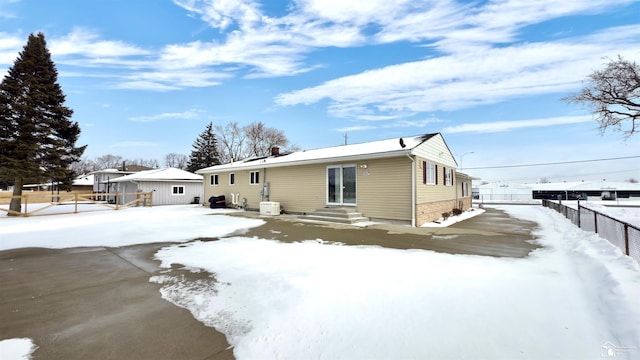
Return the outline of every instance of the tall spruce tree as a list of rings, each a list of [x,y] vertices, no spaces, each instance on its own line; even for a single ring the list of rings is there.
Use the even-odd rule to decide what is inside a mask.
[[[220,164],[219,156],[216,137],[213,131],[213,126],[211,122],[206,128],[204,132],[200,134],[193,144],[193,148],[187,166],[187,171],[194,172],[200,169]]]
[[[75,144],[80,134],[78,123],[70,121],[73,111],[64,105],[65,97],[60,86],[57,82],[57,71],[46,45],[45,36],[41,33],[30,35],[27,43],[0,84],[0,177],[8,181],[13,180],[14,189],[13,196],[21,196],[25,179],[32,181],[50,179],[69,184],[73,175],[69,168],[71,164],[79,160],[87,145],[76,148]],[[21,197],[11,199],[10,210],[21,212]]]

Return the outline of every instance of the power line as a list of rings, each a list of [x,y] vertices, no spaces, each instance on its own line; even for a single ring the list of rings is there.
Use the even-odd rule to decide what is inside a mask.
[[[508,165],[496,166],[480,167],[464,168],[464,170],[471,170],[494,169],[506,168],[527,167],[554,165],[571,164],[592,162],[607,161],[629,159],[636,158],[640,158],[640,154],[635,156],[619,157],[613,158],[595,159],[585,160],[567,161],[563,162],[541,163],[530,164]]]
[[[606,171],[595,173],[582,174],[572,175],[559,175],[543,176],[549,178],[567,179],[572,178],[583,178],[592,176],[601,175],[607,176],[612,174],[631,173],[638,171],[640,171],[640,169],[626,169],[628,170],[616,171]],[[534,180],[535,176],[528,176],[530,177],[506,178],[500,178],[500,181],[502,182],[529,181],[538,181]]]

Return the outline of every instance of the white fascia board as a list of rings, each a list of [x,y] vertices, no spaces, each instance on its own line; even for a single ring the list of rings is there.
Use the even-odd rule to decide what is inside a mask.
[[[362,161],[386,158],[406,156],[407,154],[411,154],[410,149],[404,150],[405,149],[388,152],[373,154],[365,154],[344,156],[332,157],[328,158],[308,159],[278,162],[272,162],[264,161],[269,159],[253,161],[250,164],[246,163],[239,163],[236,165],[230,164],[220,165],[215,167],[198,170],[196,173],[203,174],[227,172],[238,170],[251,170],[280,167],[304,165],[323,164],[354,161]]]

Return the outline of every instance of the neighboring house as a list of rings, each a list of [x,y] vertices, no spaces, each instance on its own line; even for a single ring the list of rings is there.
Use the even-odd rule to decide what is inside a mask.
[[[598,197],[604,200],[613,200],[617,198],[621,198],[640,197],[640,184],[627,182],[599,181],[581,181],[579,182],[565,182],[537,184],[532,184],[532,195],[534,199],[558,199],[558,197],[571,200],[580,199],[584,200],[588,197]]]
[[[473,198],[482,202],[490,201],[511,202],[520,202],[527,203],[532,202],[532,194],[533,188],[529,185],[500,183],[494,183],[490,184],[485,184],[473,187]]]
[[[117,178],[132,174],[135,172],[129,171],[121,171],[117,169],[106,169],[102,170],[91,172],[94,176],[93,193],[108,193],[115,192],[112,187],[116,186],[111,182]]]
[[[91,192],[93,187],[94,181],[94,175],[91,174],[87,175],[81,175],[77,177],[72,180],[72,186],[71,190],[76,191],[86,191]],[[23,186],[23,190],[38,191],[45,191],[60,190],[60,187],[66,189],[62,183],[55,181],[57,182],[52,182],[37,184],[27,184]]]
[[[112,181],[117,178],[128,175],[138,172],[148,170],[152,170],[152,168],[142,166],[134,165],[127,165],[123,163],[122,167],[118,168],[104,169],[91,172],[90,174],[94,175],[93,192],[96,193],[111,193],[116,191],[113,190]]]
[[[205,176],[204,192],[205,200],[215,196],[225,195],[227,203],[233,202],[250,209],[259,209],[262,201],[279,202],[282,210],[289,213],[307,214],[324,207],[350,207],[372,219],[402,221],[417,226],[439,219],[444,212],[451,212],[454,208],[467,209],[471,206],[471,177],[454,172],[457,164],[441,133],[435,133],[412,137],[400,138],[295,152],[280,156],[275,148],[271,156],[209,167],[196,172]]]
[[[92,191],[95,177],[93,174],[84,174],[75,178],[72,183],[72,190],[77,191]]]
[[[153,205],[177,205],[194,203],[197,197],[199,203],[203,193],[203,176],[175,168],[165,168],[142,171],[127,175],[111,180],[111,184],[115,186],[114,190],[121,194],[128,194],[125,196],[120,196],[118,202],[124,204],[136,199],[136,192],[153,192],[152,199]]]
[[[550,183],[528,184],[493,183],[476,186],[473,190],[475,199],[482,202],[499,201],[528,202],[541,199],[583,200],[592,199],[612,200],[620,198],[640,197],[640,184],[625,182],[599,181],[582,181],[578,182],[558,182]]]

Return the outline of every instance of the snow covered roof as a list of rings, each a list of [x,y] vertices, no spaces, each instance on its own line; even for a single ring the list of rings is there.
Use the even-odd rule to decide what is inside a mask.
[[[588,191],[601,190],[636,191],[640,191],[640,184],[636,183],[605,181],[582,181],[578,182],[560,182],[550,183],[528,184],[518,184],[496,183],[486,184],[473,187],[480,189],[486,188],[503,188],[518,189],[527,188],[533,191]]]
[[[131,174],[135,172],[133,171],[122,171],[118,169],[112,168],[107,169],[97,170],[90,173],[91,174]]]
[[[187,171],[175,168],[164,168],[162,169],[156,169],[137,172],[129,175],[124,176],[111,180],[111,182],[145,181],[177,181],[202,182],[203,180],[202,175],[195,174]]]
[[[534,184],[530,184],[534,191],[571,191],[610,190],[633,191],[640,191],[640,184],[636,183],[624,182],[600,181],[583,181],[579,182],[564,182],[556,183]]]
[[[218,165],[198,170],[196,173],[200,174],[212,171],[220,171],[242,169],[247,169],[304,164],[309,164],[325,162],[328,160],[337,161],[345,161],[378,158],[391,157],[406,154],[410,154],[412,150],[434,136],[439,135],[438,133],[401,138],[396,138],[362,143],[299,151],[286,155],[244,160],[226,164]]]
[[[94,177],[93,173],[88,175],[83,175],[76,177],[73,181],[73,185],[76,186],[92,186],[94,182]]]

